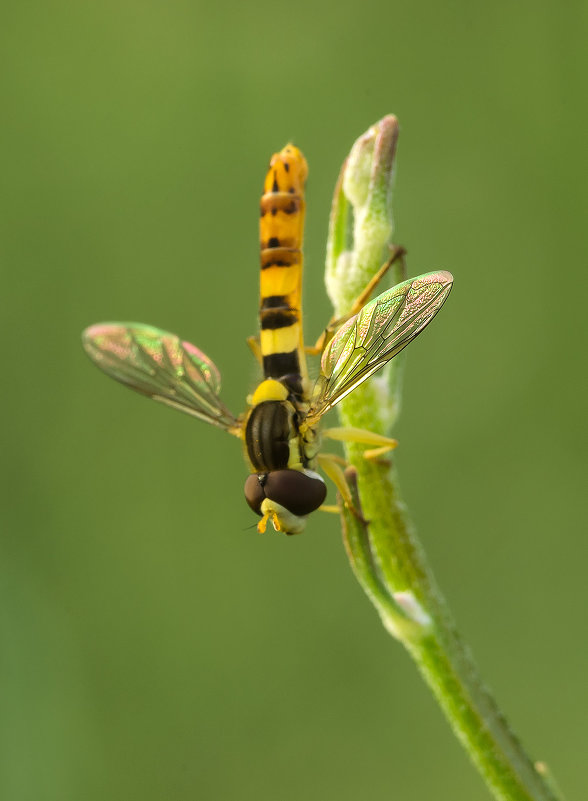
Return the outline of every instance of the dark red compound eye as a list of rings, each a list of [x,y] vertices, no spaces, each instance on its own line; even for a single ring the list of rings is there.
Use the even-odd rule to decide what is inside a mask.
[[[327,489],[324,481],[319,477],[315,477],[298,470],[288,469],[269,472],[263,487],[266,497],[284,507],[293,514],[299,516],[305,516],[316,510],[325,500]]]
[[[295,469],[275,470],[265,474],[251,474],[246,480],[244,489],[246,501],[252,510],[262,516],[261,505],[266,498],[282,506],[296,516],[305,516],[316,510],[325,500],[327,489],[324,481],[319,477]]]
[[[244,492],[246,500],[251,509],[257,514],[262,516],[261,505],[266,496],[264,490],[264,485],[268,474],[252,474],[247,477],[244,487]]]

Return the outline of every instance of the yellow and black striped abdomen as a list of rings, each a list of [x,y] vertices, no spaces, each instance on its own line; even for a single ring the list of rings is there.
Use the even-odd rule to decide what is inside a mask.
[[[264,185],[264,193],[261,199],[260,240],[261,248],[260,317],[260,343],[265,378],[280,378],[286,375],[301,377],[302,385],[306,389],[307,377],[302,328],[302,247],[305,203],[304,198],[304,187],[307,174],[307,166],[305,158],[297,148],[290,144],[272,157]]]

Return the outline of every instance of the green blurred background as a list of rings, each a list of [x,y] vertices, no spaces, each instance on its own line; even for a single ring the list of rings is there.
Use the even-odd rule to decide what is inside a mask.
[[[398,456],[403,491],[441,584],[488,682],[533,756],[548,761],[570,799],[585,797],[588,699],[586,492],[586,127],[586,4],[554,2],[298,2],[25,2],[2,7],[2,108],[1,313],[3,364],[0,596],[1,798],[10,801],[242,799],[485,799],[489,797],[403,650],[386,635],[349,571],[335,517],[315,515],[304,537],[257,536],[241,493],[245,470],[237,442],[216,430],[139,398],[101,375],[81,352],[80,329],[104,318],[140,320],[173,330],[198,344],[222,369],[226,404],[240,412],[258,374],[244,342],[256,329],[258,200],[269,155],[291,139],[303,149],[310,164],[306,245],[305,314],[309,338],[315,338],[331,313],[321,279],[330,199],[339,166],[354,139],[385,113],[396,112],[401,122],[395,204],[396,241],[408,246],[410,274],[447,267],[457,278],[451,298],[431,328],[410,348]]]

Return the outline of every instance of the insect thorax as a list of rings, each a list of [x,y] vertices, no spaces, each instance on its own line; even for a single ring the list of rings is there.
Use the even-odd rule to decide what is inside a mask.
[[[300,422],[303,418],[305,409],[291,396],[288,400],[267,400],[256,403],[250,411],[245,426],[245,443],[247,454],[253,472],[262,473],[286,469],[315,469],[315,456],[318,451],[318,434],[313,428],[300,433]]]

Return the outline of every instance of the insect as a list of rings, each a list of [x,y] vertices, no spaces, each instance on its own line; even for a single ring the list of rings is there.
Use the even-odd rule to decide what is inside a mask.
[[[236,418],[220,400],[220,374],[213,362],[193,345],[168,332],[150,326],[133,323],[100,323],[83,331],[83,346],[94,363],[111,377],[145,395],[227,431],[242,441],[250,471],[244,486],[246,502],[260,517],[257,531],[264,532],[270,520],[275,530],[290,534],[301,533],[309,515],[323,505],[327,489],[318,467],[334,479],[344,498],[348,498],[341,469],[337,467],[337,458],[320,452],[319,422],[325,413],[402,350],[430,322],[448,296],[454,279],[445,271],[429,273],[401,283],[364,304],[363,296],[356,314],[330,326],[320,342],[321,359],[319,377],[312,387],[308,374],[302,327],[302,244],[305,207],[304,188],[307,175],[307,163],[299,149],[290,144],[271,159],[261,200],[260,242],[261,250],[259,337],[249,342],[262,365],[264,377],[248,400],[248,410]],[[361,429],[331,428],[322,432],[323,437],[377,446],[372,455],[395,447],[396,441]]]

